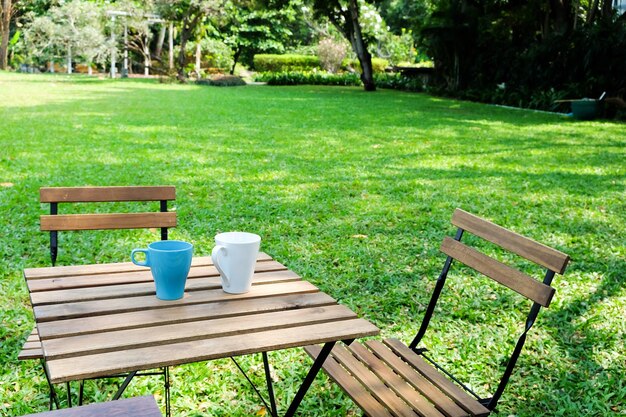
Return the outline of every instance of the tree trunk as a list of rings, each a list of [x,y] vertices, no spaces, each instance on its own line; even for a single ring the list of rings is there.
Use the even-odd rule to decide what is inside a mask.
[[[1,39],[0,46],[0,70],[6,70],[8,66],[8,46],[10,34],[10,24],[12,13],[12,0],[2,0],[2,6],[0,9],[0,35]]]
[[[168,32],[168,45],[169,51],[168,49],[169,57],[169,70],[173,70],[174,66],[174,54],[173,50],[174,46],[174,28],[173,23],[170,22]]]
[[[230,75],[234,75],[234,72],[240,56],[242,52],[242,48],[239,46],[238,46],[234,54],[233,59],[233,64],[230,71]]]
[[[67,54],[67,74],[71,74],[72,72],[72,56],[71,45],[68,45]]]
[[[156,57],[158,57],[159,62],[163,62],[161,61],[161,57],[164,41],[165,39],[166,29],[165,25],[162,25],[160,29],[159,34],[158,40],[156,46],[155,53]]]
[[[201,56],[202,52],[201,47],[199,40],[198,40],[196,44],[195,59],[195,70],[197,78],[200,78],[201,64]]]
[[[352,26],[351,35],[351,43],[360,63],[362,71],[361,76],[361,81],[363,82],[365,91],[375,91],[376,87],[373,76],[373,69],[371,55],[367,49],[367,45],[363,37],[358,17],[359,15],[357,0],[350,0],[349,5],[350,18]]]
[[[182,27],[180,35],[180,49],[177,60],[177,79],[182,82],[186,81],[185,73],[186,55],[186,45],[193,33],[195,28],[197,25],[201,16],[198,10],[189,7],[182,21]]]
[[[145,36],[144,49],[144,76],[148,76],[150,72],[149,72],[151,65],[150,43],[148,42],[150,41],[148,35]]]

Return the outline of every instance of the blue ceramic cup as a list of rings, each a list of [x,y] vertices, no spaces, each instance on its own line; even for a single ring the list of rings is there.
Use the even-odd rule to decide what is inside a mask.
[[[131,261],[136,265],[150,267],[156,288],[156,297],[162,300],[176,300],[183,297],[186,281],[191,265],[193,250],[193,245],[187,242],[172,240],[164,240],[155,242],[150,244],[147,249],[133,249],[131,253]],[[145,261],[139,261],[135,259],[135,255],[140,252],[145,254]]]

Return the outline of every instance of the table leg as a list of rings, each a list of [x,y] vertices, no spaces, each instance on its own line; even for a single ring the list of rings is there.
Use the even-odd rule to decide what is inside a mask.
[[[335,344],[335,341],[326,342],[318,356],[315,360],[312,366],[295,396],[286,413],[285,412],[285,417],[290,417],[294,415],[302,400],[309,388]]]
[[[122,395],[126,388],[137,373],[137,371],[131,371],[127,376],[122,384],[116,393],[113,398],[113,400],[118,400],[121,396]]]
[[[271,413],[272,417],[278,417],[278,415],[275,397],[271,377],[269,363],[268,359],[267,352],[262,352],[264,367],[269,396],[270,397]]]
[[[47,368],[43,359],[41,359],[41,365],[44,372],[45,377],[49,387],[50,396],[50,400],[49,409],[53,411],[53,406],[56,405],[56,409],[60,409],[60,403],[54,386],[51,382],[48,372]]]

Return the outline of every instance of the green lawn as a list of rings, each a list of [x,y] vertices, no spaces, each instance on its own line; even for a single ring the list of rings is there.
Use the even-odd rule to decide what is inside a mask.
[[[170,237],[194,242],[197,254],[210,254],[213,236],[220,231],[247,230],[262,235],[262,249],[383,329],[381,335],[398,337],[408,342],[415,332],[444,259],[438,248],[443,237],[455,233],[449,221],[454,208],[461,207],[571,255],[572,262],[564,277],[555,278],[556,297],[549,310],[542,311],[499,408],[499,416],[576,415],[599,416],[626,413],[626,248],[626,125],[601,121],[577,122],[558,115],[509,109],[386,90],[368,94],[358,88],[253,86],[225,88],[159,84],[153,81],[111,81],[59,75],[21,75],[0,72],[0,416],[15,416],[47,409],[46,386],[38,363],[17,362],[17,353],[34,323],[21,269],[49,265],[48,237],[38,230],[38,216],[47,210],[37,202],[40,186],[171,184],[177,186],[179,224]],[[494,388],[497,372],[482,363],[500,363],[510,350],[529,305],[516,296],[500,296],[484,278],[454,276],[426,340],[434,352],[450,358],[450,367],[483,395]],[[261,404],[229,361],[218,361],[173,368],[172,409],[179,416],[263,415]],[[145,245],[158,236],[148,232],[62,233],[58,264],[126,261],[132,248]],[[303,403],[301,416],[361,415],[351,400],[320,374]],[[271,354],[279,398],[291,398],[310,361],[300,349]],[[159,379],[134,381],[126,395],[163,394]],[[86,395],[101,401],[115,389],[112,385],[98,387],[89,382]],[[261,385],[263,380],[261,357],[243,358]],[[460,300],[474,294],[479,299],[468,305]],[[477,314],[476,306],[487,306],[486,313]],[[512,307],[510,314],[501,314],[502,306]]]

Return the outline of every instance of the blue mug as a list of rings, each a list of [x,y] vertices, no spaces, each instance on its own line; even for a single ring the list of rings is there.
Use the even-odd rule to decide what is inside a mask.
[[[172,240],[164,240],[155,242],[150,244],[147,249],[133,249],[131,253],[131,261],[136,265],[150,267],[156,288],[156,297],[162,300],[176,300],[183,297],[187,277],[191,266],[193,250],[193,245],[187,242]],[[145,261],[137,261],[134,256],[140,252],[145,254]]]

